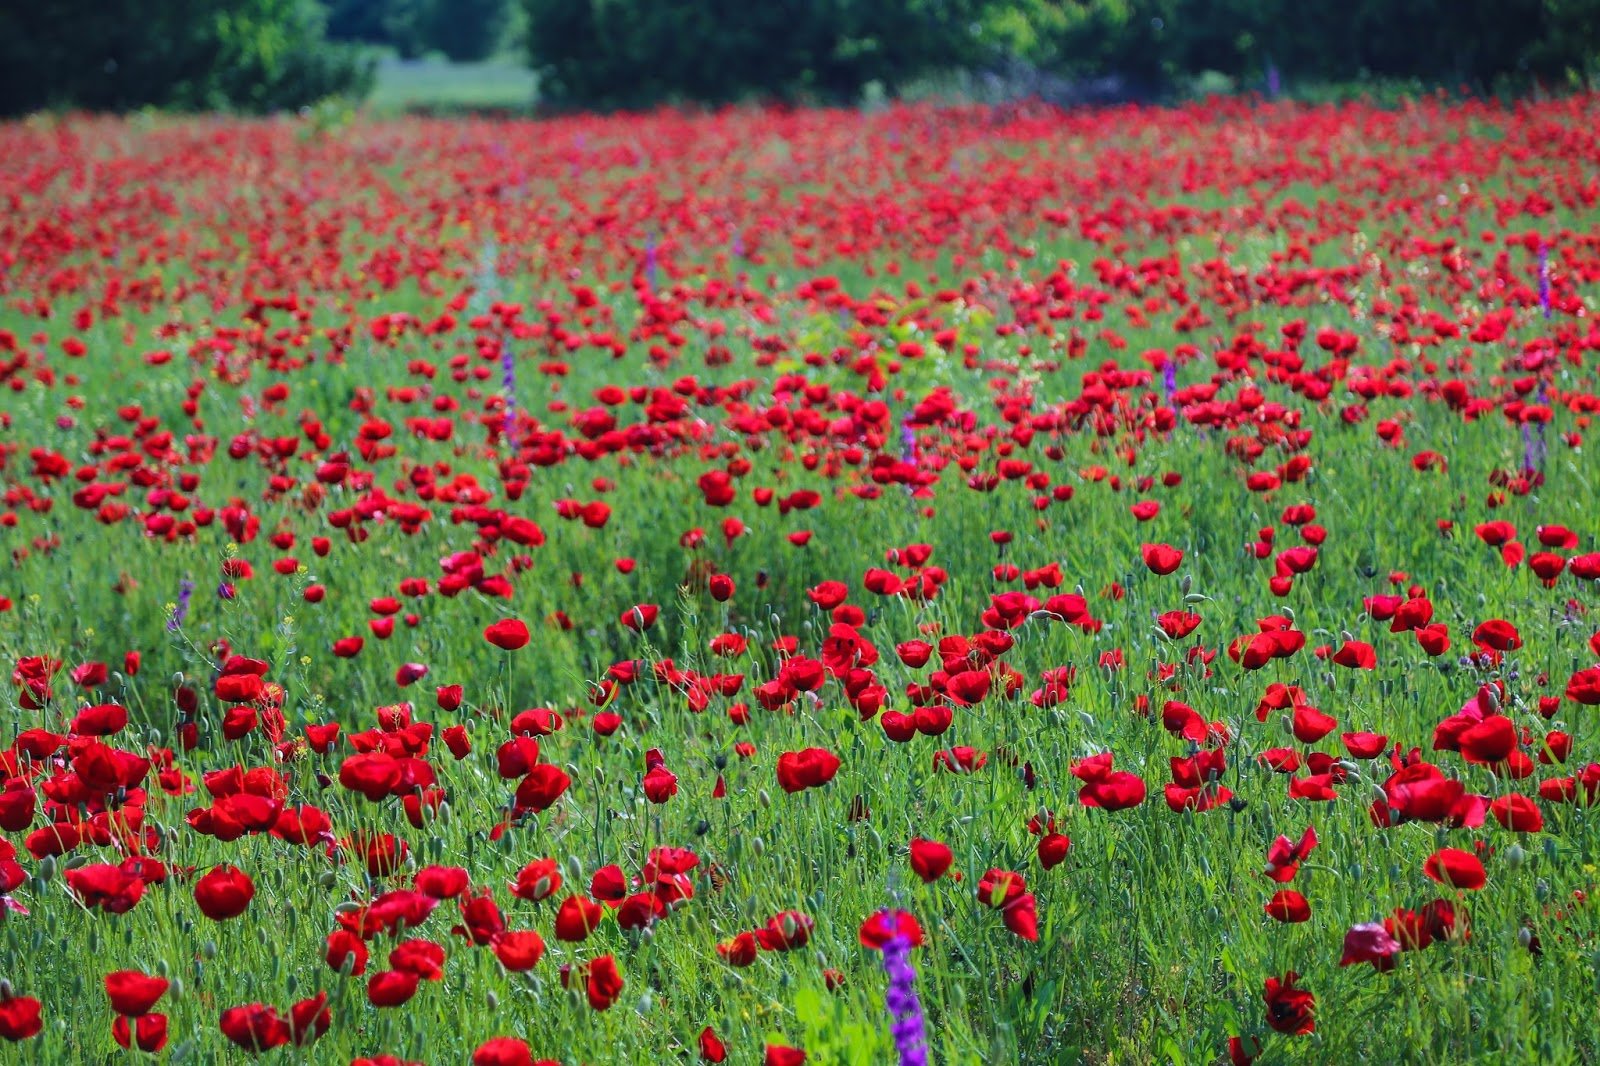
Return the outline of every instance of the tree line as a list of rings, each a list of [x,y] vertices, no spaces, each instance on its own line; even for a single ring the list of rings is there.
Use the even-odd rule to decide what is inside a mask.
[[[482,59],[520,38],[547,107],[608,107],[759,99],[836,102],[856,100],[870,83],[891,94],[928,75],[953,71],[1030,71],[1069,83],[1108,79],[1114,93],[1160,97],[1200,72],[1215,72],[1252,87],[1389,78],[1482,92],[1540,83],[1557,89],[1586,83],[1600,48],[1599,0],[328,0],[36,0],[0,10],[0,114],[58,107],[122,110],[146,106],[270,111],[300,106],[333,95],[358,96],[370,85],[375,44],[407,57],[435,51],[456,60]]]

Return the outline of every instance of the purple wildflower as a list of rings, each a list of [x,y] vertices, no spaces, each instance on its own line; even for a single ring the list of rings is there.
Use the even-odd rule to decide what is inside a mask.
[[[1267,90],[1269,98],[1275,98],[1279,96],[1282,88],[1280,72],[1275,63],[1269,62],[1267,67],[1266,78]]]
[[[1549,245],[1541,244],[1539,253],[1538,270],[1538,295],[1543,317],[1547,320],[1551,317],[1552,309],[1549,255]]]
[[[191,599],[196,587],[192,580],[185,578],[180,583],[177,600],[166,625],[167,632],[177,632],[185,622],[190,606]]]
[[[1169,359],[1164,362],[1162,382],[1164,392],[1168,405],[1173,404],[1177,386],[1176,375],[1176,364],[1173,360]]]
[[[911,942],[903,935],[896,935],[885,943],[882,949],[884,968],[887,975],[886,1005],[893,1019],[891,1030],[898,1053],[901,1066],[926,1066],[928,1058],[924,1016],[916,988],[916,972],[910,962]]]
[[[901,430],[902,462],[913,463],[917,461],[917,443],[914,429],[908,422],[902,422]]]
[[[515,390],[516,386],[515,359],[513,351],[509,346],[502,348],[501,355],[502,385],[505,395],[505,407],[503,431],[509,438],[515,425],[516,409],[516,399]]]
[[[658,257],[655,236],[652,234],[647,237],[644,250],[644,268],[648,287],[653,293],[657,287],[657,279]]]

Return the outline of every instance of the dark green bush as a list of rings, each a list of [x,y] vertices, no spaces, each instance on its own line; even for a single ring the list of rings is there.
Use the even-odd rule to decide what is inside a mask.
[[[1263,85],[1270,67],[1290,86],[1377,78],[1483,91],[1537,82],[1563,87],[1584,77],[1600,50],[1600,0],[525,0],[531,58],[546,101],[561,106],[639,106],[674,100],[718,102],[750,97],[851,99],[871,80],[891,90],[922,74],[955,68],[1013,70],[1020,66],[1072,79],[1112,79],[1127,93],[1147,96],[1169,90],[1202,71],[1216,71],[1246,85]]]
[[[263,112],[297,108],[331,95],[364,93],[370,86],[372,65],[362,52],[348,45],[329,44],[323,37],[325,11],[313,0],[41,0],[0,9],[0,113],[17,114],[48,107],[119,111],[147,106]]]

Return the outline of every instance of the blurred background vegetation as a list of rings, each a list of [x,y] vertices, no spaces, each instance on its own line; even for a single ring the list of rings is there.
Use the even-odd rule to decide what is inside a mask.
[[[1600,55],[1599,0],[325,0],[34,0],[0,9],[0,114],[71,108],[273,111],[303,107],[329,98],[370,99],[378,110],[464,110],[646,107],[664,103],[725,103],[759,99],[830,103],[938,91],[987,98],[1038,96],[1061,103],[1170,98],[1198,92],[1236,89],[1304,95],[1374,85],[1487,93],[1586,87]]]

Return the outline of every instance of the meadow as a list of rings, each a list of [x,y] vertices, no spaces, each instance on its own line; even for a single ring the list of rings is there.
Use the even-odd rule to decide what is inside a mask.
[[[1600,96],[1515,105],[1425,99],[1390,109],[1229,101],[1063,113],[1035,106],[730,111],[504,121],[68,117],[0,127],[0,663],[0,1061],[419,1063],[1599,1063],[1600,546],[1591,422],[1600,406],[1592,296],[1600,273]]]

